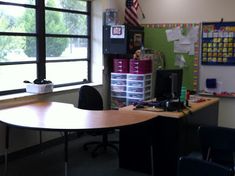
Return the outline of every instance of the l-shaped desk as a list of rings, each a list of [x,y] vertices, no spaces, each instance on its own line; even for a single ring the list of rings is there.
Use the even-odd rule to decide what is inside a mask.
[[[6,151],[5,160],[6,172],[7,170],[7,155],[9,144],[9,127],[16,127],[33,129],[38,130],[48,130],[63,131],[65,136],[65,176],[67,175],[68,151],[68,143],[67,136],[69,131],[115,128],[120,128],[119,161],[119,167],[150,173],[157,176],[170,174],[171,176],[175,175],[178,156],[195,146],[192,142],[186,139],[195,137],[196,126],[205,124],[210,125],[217,125],[218,119],[218,99],[214,98],[210,98],[203,102],[191,104],[190,112],[186,110],[182,112],[156,112],[133,110],[132,105],[118,110],[91,111],[79,109],[70,104],[54,102],[38,102],[0,110],[0,121],[6,124],[6,138],[5,145]],[[187,131],[192,131],[192,133],[184,133]],[[186,135],[193,134],[190,136]]]

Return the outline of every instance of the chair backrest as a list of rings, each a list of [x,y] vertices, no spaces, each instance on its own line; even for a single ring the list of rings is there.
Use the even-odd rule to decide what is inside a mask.
[[[233,173],[231,169],[218,164],[196,158],[188,157],[181,157],[178,162],[178,165],[177,176],[232,176]]]
[[[102,97],[98,91],[93,87],[91,86],[85,85],[81,87],[79,91],[78,108],[82,109],[93,110],[102,110],[103,108],[103,102]]]
[[[209,161],[210,160],[217,163],[233,168],[234,166],[233,152],[235,152],[235,129],[222,127],[202,126],[198,128],[200,143],[201,148],[201,152],[204,159]]]

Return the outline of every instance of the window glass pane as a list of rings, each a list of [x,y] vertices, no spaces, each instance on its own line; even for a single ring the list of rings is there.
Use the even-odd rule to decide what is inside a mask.
[[[62,34],[81,35],[87,35],[87,15],[78,14],[62,12],[52,11],[46,11],[46,33],[49,34]]]
[[[46,52],[47,60],[69,59],[82,59],[87,58],[88,39],[78,38],[63,38],[47,37],[46,40]]]
[[[10,36],[0,36],[0,62],[9,62],[28,61],[35,61],[36,59],[36,38],[34,37],[28,37]]]
[[[49,7],[59,8],[71,10],[83,11],[87,11],[87,2],[83,1],[75,0],[46,0],[46,6]]]
[[[45,2],[40,0],[28,0],[0,0],[0,27],[0,80],[3,84],[0,84],[0,91],[5,91],[25,88],[27,86],[22,82],[25,80],[33,81],[39,76],[44,76],[44,70],[38,71],[37,68],[44,68],[44,58],[37,58],[37,49],[42,52],[44,52],[44,45],[45,47],[46,61],[51,61],[56,60],[56,62],[47,62],[46,65],[46,79],[52,80],[54,84],[67,84],[81,82],[85,79],[88,79],[88,59],[90,39],[88,35],[88,21],[90,18],[90,12],[88,7],[89,3],[83,0],[45,0]],[[42,24],[41,29],[45,29],[46,35],[40,35],[42,32],[36,33],[36,3],[40,6],[46,5],[45,14],[45,23],[38,22]],[[40,14],[43,9],[38,9]],[[43,62],[35,62],[40,59]],[[8,1],[8,5],[3,3]],[[38,47],[42,48],[37,48],[37,43],[39,43]],[[45,36],[45,43],[40,43],[44,41]],[[48,35],[50,34],[57,34],[55,35]]]
[[[35,28],[36,30],[35,23],[35,10],[33,9],[26,8],[22,7],[12,6],[0,5],[0,32],[26,32],[35,33]]]
[[[35,5],[35,0],[2,0],[0,1],[7,2],[20,4],[24,4]]]
[[[0,83],[1,81],[0,87],[0,91],[3,91],[17,89],[25,88],[27,86],[22,82],[25,80],[33,81],[36,77],[36,65],[34,64],[26,64],[24,65],[14,65],[0,66]]]
[[[88,79],[87,72],[88,74],[88,62],[86,61],[78,61],[76,62],[70,62],[52,63],[47,63],[46,66],[47,79],[52,81],[55,84],[61,84],[77,82],[83,81],[84,79]]]

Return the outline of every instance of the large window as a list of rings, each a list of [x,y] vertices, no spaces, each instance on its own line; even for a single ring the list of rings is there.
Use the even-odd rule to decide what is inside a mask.
[[[55,86],[62,86],[79,84],[90,81],[90,56],[91,50],[90,37],[91,5],[88,1],[72,0],[19,0],[0,0],[0,87],[0,94],[7,94],[15,92],[21,92],[25,91],[24,80],[32,81],[36,79],[47,79],[52,81]]]

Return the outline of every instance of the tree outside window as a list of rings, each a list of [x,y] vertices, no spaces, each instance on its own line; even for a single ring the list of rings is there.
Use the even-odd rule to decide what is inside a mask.
[[[36,20],[36,3],[42,3],[42,0],[22,0],[19,2],[16,0],[8,0],[2,1],[0,0],[0,81],[6,83],[4,86],[0,86],[0,91],[19,90],[26,86],[22,83],[25,80],[34,80],[37,76],[36,64],[38,59],[44,59],[47,65],[46,74],[55,84],[62,85],[67,85],[81,82],[89,77],[88,68],[90,58],[88,58],[90,49],[88,49],[90,40],[89,22],[90,14],[87,2],[78,0],[45,0],[45,24],[43,25],[45,29],[45,36],[38,36],[36,29],[36,25],[41,22]],[[37,40],[41,37],[45,37],[45,54],[46,58],[37,58],[37,50],[42,51],[37,49]],[[60,69],[64,69],[63,73]]]

